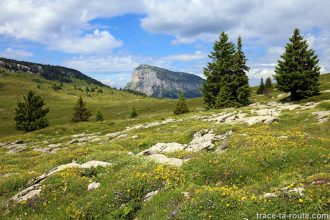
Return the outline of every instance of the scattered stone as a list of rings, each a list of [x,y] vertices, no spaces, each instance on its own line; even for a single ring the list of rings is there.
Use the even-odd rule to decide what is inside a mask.
[[[316,119],[317,118],[319,123],[323,123],[328,121],[328,116],[330,116],[330,111],[317,111],[319,112],[314,112],[311,114],[316,115]]]
[[[57,144],[49,144],[48,147],[51,148],[57,148],[61,146],[63,144],[59,143]]]
[[[130,138],[134,139],[137,139],[138,137],[138,135],[135,135]]]
[[[144,196],[144,201],[149,201],[150,200],[159,193],[159,190],[157,190],[147,193],[145,197]]]
[[[124,133],[125,134],[121,134],[113,139],[114,140],[115,140],[128,137],[128,134]]]
[[[15,140],[17,141],[6,143],[2,143],[0,146],[1,147],[3,147],[9,150],[8,153],[16,153],[21,152],[27,149],[27,144],[23,142],[25,141],[19,140]]]
[[[134,156],[134,154],[135,153],[131,152],[126,153],[130,156]]]
[[[73,139],[68,143],[71,144],[78,143],[79,142],[78,139]]]
[[[277,194],[275,193],[266,193],[261,197],[264,198],[272,198],[277,197]]]
[[[184,192],[182,193],[185,199],[190,199],[190,195],[189,192]]]
[[[330,93],[330,90],[324,90],[322,91],[320,92],[322,93]]]
[[[137,154],[138,156],[145,155],[149,155],[161,153],[170,153],[178,151],[183,150],[188,146],[184,144],[181,144],[173,142],[174,143],[158,143],[154,145],[150,148],[147,150],[141,152]]]
[[[330,182],[330,180],[325,178],[318,178],[320,179],[316,179],[311,182],[311,185],[318,185],[329,184]]]
[[[32,150],[41,152],[46,153],[55,153],[60,149],[58,148],[35,148]]]
[[[41,192],[41,186],[40,184],[36,184],[34,185],[33,185],[20,192],[11,198],[11,200],[17,203],[19,203],[23,201],[25,201],[39,195]]]
[[[99,187],[100,185],[101,184],[97,182],[93,182],[89,184],[88,187],[88,191],[90,191]]]
[[[146,157],[147,159],[152,161],[156,163],[167,165],[179,167],[183,164],[184,160],[176,158],[169,158],[162,154],[153,154]]]
[[[214,142],[219,139],[220,139],[220,137],[214,134],[212,130],[211,131],[205,130],[200,131],[202,132],[198,132],[194,134],[193,139],[188,146],[184,149],[188,151],[196,152],[204,150],[209,150],[213,148],[214,148]]]
[[[289,137],[285,135],[281,135],[283,136],[280,136],[277,138],[282,139],[288,139]]]
[[[293,188],[287,187],[285,187],[281,189],[282,193],[289,195],[296,195],[303,196],[304,188],[302,187]]]
[[[30,182],[31,186],[23,190],[11,198],[12,201],[19,202],[32,198],[40,194],[41,190],[41,183],[48,177],[63,170],[70,168],[79,168],[86,169],[94,167],[102,166],[103,167],[109,166],[112,164],[111,163],[100,161],[96,161],[92,160],[82,164],[77,164],[79,163],[74,162],[67,164],[61,165],[57,167],[54,168],[48,172],[43,174],[38,177],[37,177]]]

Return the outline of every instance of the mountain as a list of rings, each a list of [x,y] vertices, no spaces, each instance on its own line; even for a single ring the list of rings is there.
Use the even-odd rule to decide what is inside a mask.
[[[102,83],[90,77],[85,75],[79,71],[77,70],[64,67],[60,66],[47,65],[29,62],[23,61],[19,61],[11,59],[3,58],[0,57],[0,67],[1,67],[14,71],[20,71],[32,73],[37,74],[46,79],[50,80],[54,80],[62,82],[72,82],[73,77],[74,78],[79,79],[85,81],[85,82],[101,86],[107,86]]]
[[[141,65],[134,69],[132,75],[132,82],[128,83],[125,89],[134,91],[146,94],[146,95],[161,98],[165,97],[168,98],[177,98],[180,92],[184,92],[187,98],[201,97],[200,88],[204,80],[200,77],[192,74],[181,72],[175,72],[165,69],[153,66],[147,65]]]

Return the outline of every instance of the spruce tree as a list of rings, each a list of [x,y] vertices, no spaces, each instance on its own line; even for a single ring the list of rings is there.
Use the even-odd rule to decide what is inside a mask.
[[[235,65],[235,79],[233,80],[232,87],[236,100],[240,105],[246,105],[249,103],[250,91],[249,85],[248,78],[246,74],[249,70],[249,68],[246,64],[247,59],[242,49],[242,41],[240,36],[239,35],[237,42],[237,47],[236,52],[234,57]]]
[[[259,86],[257,90],[257,94],[263,94],[267,93],[267,90],[263,81],[263,78],[261,78],[260,86]]]
[[[96,121],[103,121],[104,120],[102,112],[99,110],[98,110],[96,114]]]
[[[174,110],[174,114],[179,115],[179,114],[183,114],[189,112],[189,110],[185,100],[185,97],[183,93],[180,93],[179,98],[177,102]]]
[[[265,84],[265,88],[268,89],[268,90],[272,88],[272,81],[270,77],[267,77],[266,80]]]
[[[16,126],[17,130],[30,131],[32,131],[47,127],[49,125],[47,120],[45,116],[49,112],[49,108],[43,108],[44,104],[45,106],[43,99],[39,96],[35,95],[33,91],[29,91],[27,95],[23,96],[23,100],[18,100],[17,106],[15,110],[15,116],[14,120],[16,121]]]
[[[79,98],[75,106],[74,107],[74,111],[72,121],[75,122],[88,121],[88,120],[91,115],[90,111],[86,108],[86,105],[82,98],[83,97],[79,97]]]
[[[208,108],[212,108],[235,107],[248,104],[249,102],[250,90],[248,84],[248,80],[246,73],[249,69],[246,64],[246,58],[242,50],[242,42],[240,37],[238,38],[237,47],[228,40],[228,35],[223,32],[220,36],[219,40],[215,41],[210,57],[211,61],[204,70],[204,75],[206,76],[206,80],[203,84],[202,91],[205,103]]]
[[[289,43],[286,45],[284,54],[281,57],[275,69],[276,76],[274,76],[277,82],[276,87],[280,90],[284,92],[291,92],[291,100],[296,100],[307,97],[315,95],[319,93],[319,82],[320,68],[318,65],[318,58],[313,49],[310,49],[307,42],[303,38],[300,34],[298,29],[295,29],[293,35],[289,39]]]

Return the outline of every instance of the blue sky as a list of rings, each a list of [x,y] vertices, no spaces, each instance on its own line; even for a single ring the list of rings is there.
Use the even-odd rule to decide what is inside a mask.
[[[259,82],[260,78],[270,76],[274,73],[274,68],[294,28],[299,28],[306,39],[319,56],[321,72],[330,72],[330,0],[281,0],[275,1],[253,0],[206,0],[202,1],[194,0],[134,0],[97,0],[93,1],[83,0],[2,0],[0,4],[1,11],[0,18],[0,56],[22,60],[65,66],[77,69],[88,75],[112,86],[123,87],[130,79],[132,70],[140,64],[149,64],[177,71],[184,71],[202,76],[203,69],[208,61],[208,55],[212,49],[213,42],[219,35],[223,31],[227,32],[234,43],[240,34],[243,39],[243,48],[248,59],[250,84],[254,85]]]

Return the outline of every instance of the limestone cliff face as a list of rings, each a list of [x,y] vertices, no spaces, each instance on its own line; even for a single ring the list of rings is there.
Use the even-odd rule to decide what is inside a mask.
[[[181,72],[175,72],[160,68],[152,66],[146,65],[141,65],[133,70],[132,77],[132,81],[126,86],[126,90],[127,89],[140,92],[145,94],[149,96],[159,97],[160,98],[164,97],[169,98],[177,98],[180,92],[184,92],[187,98],[197,97],[201,96],[200,90],[203,80],[201,77],[192,74]]]

